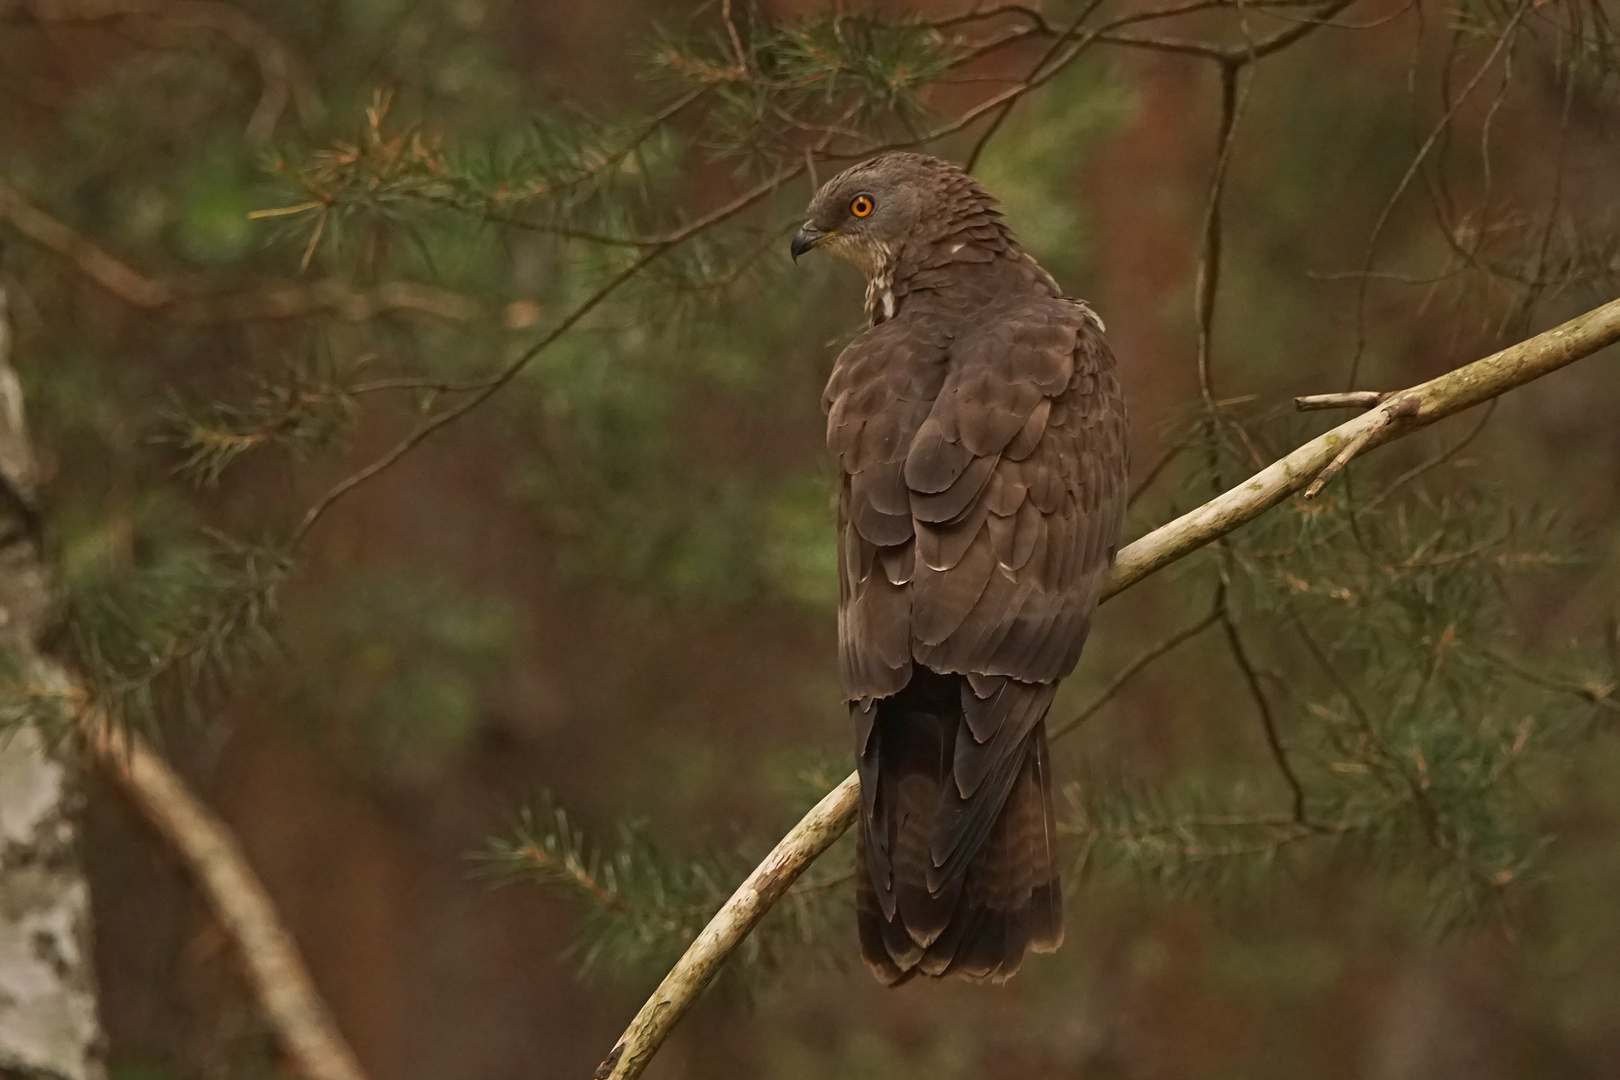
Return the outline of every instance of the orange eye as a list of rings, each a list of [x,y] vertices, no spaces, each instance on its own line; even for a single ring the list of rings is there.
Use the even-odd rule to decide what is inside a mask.
[[[863,218],[871,214],[875,207],[872,199],[868,196],[863,194],[855,197],[850,204],[850,210],[853,215],[859,218]]]

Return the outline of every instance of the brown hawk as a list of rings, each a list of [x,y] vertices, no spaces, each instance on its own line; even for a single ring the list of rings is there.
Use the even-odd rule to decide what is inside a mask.
[[[858,265],[867,279],[866,308],[872,324],[840,354],[824,394],[829,447],[839,462],[840,672],[855,723],[861,794],[856,887],[862,956],[881,981],[895,985],[919,973],[1002,981],[1017,971],[1026,950],[1053,951],[1064,935],[1045,717],[1059,681],[1074,669],[1117,544],[1126,493],[1126,419],[1121,387],[1101,322],[1084,302],[1064,297],[1052,277],[1015,243],[990,197],[972,177],[945,161],[912,153],[888,153],[844,171],[817,191],[792,245],[793,256],[822,247]]]

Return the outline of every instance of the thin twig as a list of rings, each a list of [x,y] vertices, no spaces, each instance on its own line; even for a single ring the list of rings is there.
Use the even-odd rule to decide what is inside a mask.
[[[779,843],[686,951],[640,1011],[595,1076],[600,1080],[633,1080],[641,1075],[663,1041],[729,955],[788,886],[846,830],[855,818],[859,801],[858,775],[853,774],[822,801]],[[1218,497],[1127,546],[1119,555],[1102,593],[1105,600],[1256,517],[1307,485],[1332,459],[1342,445],[1371,423],[1369,412],[1305,444]],[[1620,341],[1620,300],[1616,300],[1523,342],[1400,393],[1418,403],[1417,411],[1400,426],[1385,426],[1368,446],[1404,436],[1419,428],[1496,397]]]
[[[548,332],[473,393],[447,409],[426,418],[388,452],[334,486],[307,510],[294,535],[295,541],[302,539],[331,506],[355,488],[392,466],[434,433],[483,403],[519,375],[528,364],[652,261],[690,238],[739,213],[803,172],[806,166],[801,162],[751,189],[724,206],[678,230],[639,255],[582,302]]]
[[[1303,643],[1313,660],[1344,697],[1355,717],[1363,735],[1371,742],[1377,742],[1376,728],[1368,710],[1364,707],[1354,689],[1318,642],[1304,619],[1299,613],[1297,605],[1292,597],[1288,597],[1286,603],[1289,616],[1299,640]]]
[[[1246,651],[1223,590],[1218,606],[1218,614],[1232,657],[1242,673],[1246,684],[1255,703],[1270,754],[1292,794],[1293,820],[1301,825],[1308,824],[1305,790],[1288,758],[1280,736],[1272,709],[1253,664]]]
[[[1575,696],[1597,707],[1620,713],[1620,702],[1614,698],[1616,687],[1613,683],[1596,685],[1571,682],[1552,678],[1523,667],[1504,655],[1493,651],[1487,654],[1491,660],[1519,679],[1545,689]]]
[[[1221,46],[1190,39],[1159,37],[1145,37],[1104,32],[1096,38],[1102,43],[1196,57],[1220,63],[1249,62],[1263,58],[1291,45],[1306,35],[1321,27],[1334,25],[1330,20],[1353,4],[1357,0],[1340,0],[1326,6],[1318,16],[1303,20],[1268,39],[1249,45]]]
[[[270,137],[290,101],[306,126],[320,120],[323,110],[315,81],[290,48],[266,26],[234,5],[206,0],[35,0],[29,6],[32,16],[41,22],[95,22],[134,18],[149,19],[158,24],[200,28],[220,35],[252,55],[260,74],[261,94],[245,128],[245,138],[254,145],[264,144]]]
[[[1204,631],[1220,617],[1219,611],[1212,611],[1197,622],[1173,634],[1150,647],[1121,668],[1106,688],[1072,718],[1050,732],[1050,740],[1056,741],[1082,725],[1105,706],[1135,675],[1155,661]]]
[[[1037,76],[1045,66],[1058,55],[1067,39],[1073,35],[1084,22],[1101,4],[1104,0],[1090,0],[1061,35],[1057,37],[1031,68],[1025,82]],[[975,143],[963,166],[965,171],[972,172],[985,147],[1007,119],[1015,104],[1016,100],[1009,100],[1000,110]]]
[[[1190,440],[1183,438],[1164,450],[1142,479],[1130,492],[1127,499],[1127,509],[1133,506],[1154,484],[1173,460],[1191,445]]]
[[[1314,499],[1334,477],[1346,467],[1353,458],[1379,438],[1397,421],[1416,414],[1419,406],[1414,398],[1399,398],[1391,400],[1368,414],[1373,419],[1344,444],[1338,453],[1303,492],[1304,499]]]
[[[1217,154],[1206,200],[1202,246],[1199,257],[1195,301],[1197,325],[1197,371],[1200,388],[1211,425],[1218,425],[1219,419],[1214,390],[1212,366],[1213,325],[1221,262],[1222,221],[1221,206],[1240,106],[1240,78],[1245,61],[1222,61],[1219,66],[1221,111],[1217,137]]]
[[[1448,131],[1453,118],[1465,100],[1469,97],[1513,37],[1519,22],[1534,5],[1533,0],[1523,0],[1474,75],[1432,128],[1384,205],[1365,246],[1357,295],[1356,340],[1346,384],[1352,386],[1359,376],[1360,364],[1366,345],[1365,306],[1369,279],[1366,275],[1372,270],[1378,242],[1399,201],[1444,133]]]
[[[1297,411],[1306,411],[1339,408],[1371,408],[1383,402],[1389,396],[1385,393],[1370,391],[1355,391],[1340,393],[1332,393],[1298,396],[1293,400]]]

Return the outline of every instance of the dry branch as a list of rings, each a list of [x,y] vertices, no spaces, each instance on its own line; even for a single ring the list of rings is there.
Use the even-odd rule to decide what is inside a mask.
[[[339,1034],[271,900],[228,831],[187,788],[182,780],[133,732],[115,729],[100,710],[90,709],[81,724],[84,741],[95,760],[139,812],[178,853],[240,953],[252,988],[295,1069],[308,1080],[365,1080],[353,1054]],[[41,655],[35,644],[44,633],[56,589],[38,537],[34,493],[37,471],[26,430],[21,386],[6,357],[9,338],[4,291],[0,289],[0,617],[0,648],[24,661],[27,680],[62,701],[83,702],[88,697],[62,666]],[[93,986],[81,958],[88,954],[87,898],[81,882],[72,886],[67,902],[49,915],[53,936],[49,979],[63,984],[60,990],[40,972],[12,968],[28,978],[28,994],[19,997],[16,986],[0,985],[0,1045],[0,1075],[58,1076],[94,1080],[103,1074]],[[42,792],[69,783],[36,729],[25,727],[18,733],[0,731],[0,744],[11,748],[8,779],[37,805]],[[44,817],[36,805],[26,819],[38,817],[67,848],[37,847],[34,861],[49,853],[49,875],[58,879],[78,874],[71,849],[71,815]],[[48,896],[44,865],[23,879],[31,906]],[[29,786],[23,758],[31,746],[53,771]],[[18,1041],[5,1021],[26,1021],[28,1040]],[[34,1052],[37,1045],[51,1047],[50,1060]],[[7,836],[0,835],[0,865],[4,860]],[[64,1000],[47,1011],[47,994]],[[30,911],[10,898],[21,915]]]
[[[615,1048],[594,1074],[596,1079],[639,1076],[671,1028],[736,947],[812,861],[825,851],[850,826],[859,797],[858,777],[852,774],[823,798],[774,848],[710,921],[639,1012]]]
[[[132,267],[32,203],[11,186],[0,179],[0,219],[10,223],[19,233],[73,265],[80,273],[129,304],[147,310],[165,312],[187,322],[268,321],[299,318],[323,313],[358,322],[398,312],[460,322],[499,316],[508,326],[522,326],[534,321],[534,304],[517,300],[500,311],[473,297],[421,283],[396,281],[361,290],[336,279],[266,283],[230,292],[150,277]]]
[[[1620,300],[1616,300],[1523,342],[1407,390],[1387,395],[1379,407],[1324,433],[1209,502],[1128,545],[1120,553],[1104,591],[1104,600],[1256,517],[1320,477],[1337,460],[1403,436],[1525,384],[1620,341]],[[855,819],[859,794],[858,777],[852,773],[792,829],[711,920],[644,1005],[595,1075],[598,1080],[632,1080],[643,1072],[665,1038],[733,951],[793,881],[843,833]]]
[[[1306,411],[1336,408],[1371,408],[1383,402],[1389,395],[1376,391],[1355,391],[1340,393],[1330,393],[1299,396],[1294,399],[1295,406],[1298,411]]]
[[[307,1080],[366,1080],[353,1053],[337,1029],[269,895],[243,855],[232,834],[187,787],[182,779],[135,733],[113,727],[105,716],[93,712],[82,726],[85,741],[99,766],[143,817],[180,856],[236,948],[254,993],[295,1070]]]

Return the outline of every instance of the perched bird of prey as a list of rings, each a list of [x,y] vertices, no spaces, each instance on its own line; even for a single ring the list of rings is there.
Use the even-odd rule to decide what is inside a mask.
[[[1046,717],[1059,681],[1074,669],[1117,544],[1126,493],[1126,419],[1120,384],[1102,323],[1084,302],[1064,297],[1054,279],[1017,245],[990,197],[973,178],[947,162],[914,153],[887,153],[843,172],[818,190],[791,248],[794,259],[814,248],[834,252],[862,269],[871,325],[840,354],[824,395],[829,447],[839,462],[840,672],[855,724],[861,792],[857,893],[861,954],[881,981],[896,985],[918,974],[1004,981],[1018,969],[1026,950],[1055,951],[1064,936]]]

